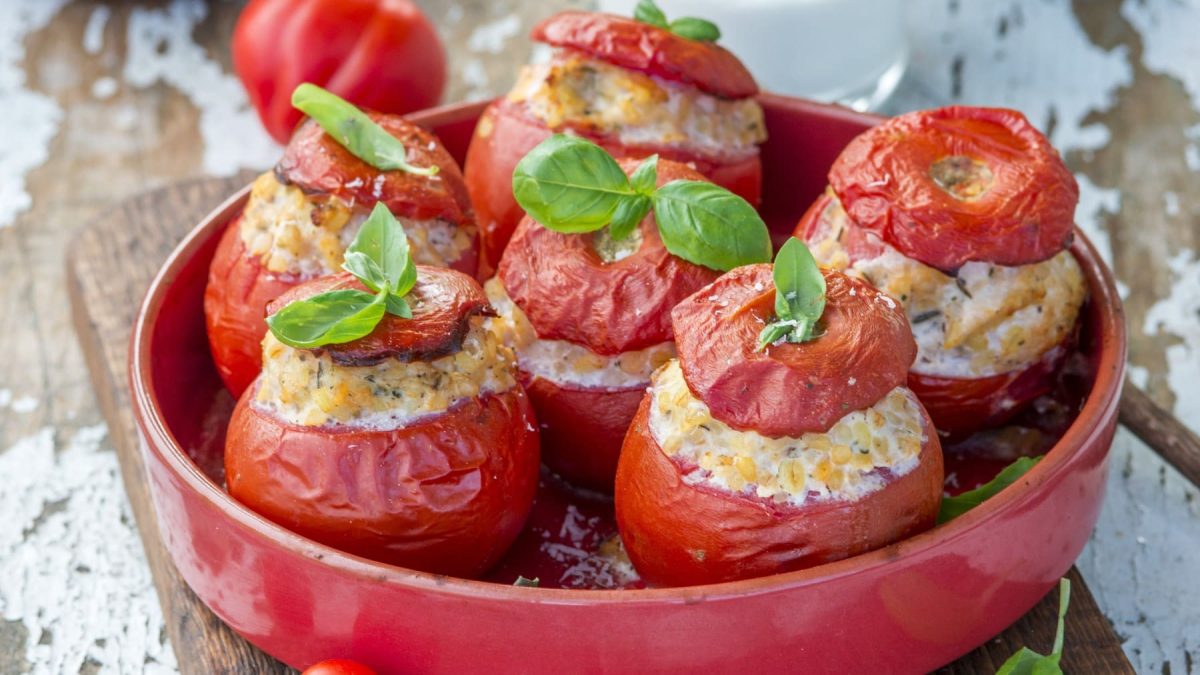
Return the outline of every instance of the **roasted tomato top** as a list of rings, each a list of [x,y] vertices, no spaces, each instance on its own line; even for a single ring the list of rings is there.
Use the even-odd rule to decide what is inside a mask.
[[[653,76],[694,86],[705,92],[724,98],[743,98],[758,94],[758,87],[749,71],[732,53],[713,43],[687,39],[664,29],[628,18],[599,13],[570,11],[557,14],[536,25],[531,32],[530,39],[559,47],[573,49],[622,67],[643,72]]]
[[[508,294],[527,316],[539,338],[574,342],[602,355],[614,355],[653,346],[673,339],[669,311],[679,302],[718,277],[718,272],[686,261],[669,253],[661,240],[653,212],[641,221],[635,234],[621,242],[612,242],[607,236],[608,228],[589,234],[566,234],[549,230],[527,216],[520,222],[501,260],[498,273]],[[702,175],[684,165],[660,159],[657,179],[659,187],[674,180],[706,180]],[[640,162],[633,160],[621,160],[621,167],[630,175]],[[620,250],[626,242],[637,249]]]
[[[845,148],[830,170],[829,181],[853,222],[874,231],[908,257],[944,271],[953,271],[970,260],[1012,266],[1042,261],[1065,249],[1072,240],[1074,210],[1079,197],[1077,183],[1047,139],[1019,112],[1006,109],[956,106],[901,115],[861,134]]]
[[[810,432],[826,432],[847,413],[869,407],[893,389],[904,384],[917,348],[900,304],[863,282],[831,270],[823,270],[827,286],[826,307],[818,326],[821,336],[800,344],[785,343],[758,350],[759,332],[773,319],[775,295],[771,264],[756,264],[735,269],[680,303],[671,313],[681,368],[690,391],[707,405],[714,417],[734,428],[773,437],[796,436]]]
[[[327,345],[312,350],[316,352],[328,352],[335,363],[342,365],[372,365],[390,357],[405,361],[425,361],[452,354],[460,350],[472,316],[493,312],[483,290],[473,278],[455,270],[418,265],[417,283],[405,298],[412,309],[412,319],[386,314],[370,335],[348,343]],[[268,314],[274,314],[293,301],[301,300],[326,291],[346,289],[369,290],[350,273],[341,272],[304,283],[288,291],[270,303],[267,308]]]
[[[471,206],[461,171],[452,157],[432,133],[397,116],[368,112],[370,118],[403,143],[409,163],[417,167],[437,166],[439,170],[435,176],[424,176],[400,170],[380,171],[349,152],[310,119],[297,128],[275,170],[281,182],[294,184],[306,191],[331,194],[369,209],[380,200],[397,216],[421,220],[439,218],[458,225],[471,220]]]

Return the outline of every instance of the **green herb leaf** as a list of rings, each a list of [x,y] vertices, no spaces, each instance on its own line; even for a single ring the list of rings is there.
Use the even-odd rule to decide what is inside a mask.
[[[1042,655],[1024,647],[1007,660],[997,671],[997,675],[1061,675],[1062,671],[1060,663],[1064,644],[1065,626],[1065,617],[1069,606],[1071,585],[1069,579],[1062,578],[1059,585],[1059,601],[1058,620],[1054,645],[1051,655]]]
[[[661,9],[651,0],[640,0],[634,10],[634,19],[641,22],[666,29],[668,28],[668,23],[665,15]]]
[[[388,313],[402,318],[409,319],[413,318],[411,308],[405,299],[399,295],[395,294],[388,294],[386,298],[386,308]]]
[[[597,145],[581,138],[557,134],[542,142],[518,162],[513,173],[513,191],[516,201],[530,216],[551,230],[567,233],[582,233],[598,230],[611,222],[619,206],[635,194],[626,175],[613,157]]]
[[[765,327],[759,337],[759,350],[782,339],[795,344],[814,339],[814,328],[824,311],[826,302],[826,285],[824,277],[806,245],[798,238],[789,238],[776,256],[773,268],[773,278],[776,289],[775,304],[775,320]]]
[[[386,288],[392,293],[403,297],[415,284],[416,272],[407,238],[403,228],[384,204],[377,202],[370,215],[363,223],[354,240],[347,249],[343,268],[354,274],[376,293]]]
[[[413,174],[430,176],[437,173],[439,167],[433,166],[420,168],[410,165],[407,160],[407,150],[403,144],[351,103],[328,91],[310,83],[302,83],[293,92],[292,105],[315,121],[335,140],[358,158],[383,171],[402,170]]]
[[[693,17],[681,17],[670,22],[669,28],[672,32],[684,38],[704,42],[715,42],[722,36],[719,29],[713,22]]]
[[[634,192],[648,197],[653,196],[657,185],[657,169],[659,158],[658,154],[653,154],[642,161],[629,178],[631,187]]]
[[[621,240],[629,236],[648,213],[652,205],[652,201],[650,197],[642,195],[636,195],[620,202],[613,216],[610,226],[610,234],[613,240]]]
[[[275,337],[285,344],[298,348],[310,348],[330,344],[346,343],[368,335],[382,319],[385,309],[385,294],[375,295],[354,289],[344,289],[322,293],[303,300],[293,302],[267,318],[268,326]]]
[[[770,261],[771,243],[766,225],[751,205],[742,198],[714,184],[700,181],[676,180],[658,188],[653,197],[655,216],[663,242],[669,252],[692,263],[723,271],[747,264]]]
[[[520,587],[540,587],[540,579],[536,577],[534,578],[526,578],[519,575],[513,585]]]
[[[1026,473],[1041,460],[1041,456],[1036,457],[1023,457],[1018,459],[999,472],[995,478],[981,486],[953,497],[946,497],[942,501],[937,520],[938,524],[947,522],[974,508],[1016,481]]]

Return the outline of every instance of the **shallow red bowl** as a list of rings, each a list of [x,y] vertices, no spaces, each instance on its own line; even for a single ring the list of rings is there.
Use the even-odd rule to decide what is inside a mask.
[[[177,567],[198,596],[235,630],[271,654],[298,668],[332,657],[354,658],[385,672],[461,672],[484,666],[495,672],[680,672],[703,668],[729,673],[795,668],[809,672],[924,672],[949,662],[994,636],[1032,607],[1070,567],[1087,540],[1101,507],[1125,359],[1124,318],[1111,274],[1082,236],[1072,247],[1090,282],[1091,300],[1085,313],[1082,350],[1092,368],[1092,384],[1078,417],[1053,449],[1021,482],[959,519],[896,545],[822,567],[764,578],[702,587],[617,591],[529,588],[435,576],[371,562],[304,539],[244,508],[221,489],[220,441],[231,400],[221,390],[207,350],[201,306],[207,268],[222,229],[244,202],[245,190],[208,216],[176,249],[152,283],[134,328],[129,361],[133,400],[161,532]],[[846,142],[878,119],[837,108],[774,96],[762,96],[770,137],[764,149],[764,214],[775,232],[787,233],[825,183],[825,170]],[[461,160],[483,103],[445,107],[413,117],[435,130]]]

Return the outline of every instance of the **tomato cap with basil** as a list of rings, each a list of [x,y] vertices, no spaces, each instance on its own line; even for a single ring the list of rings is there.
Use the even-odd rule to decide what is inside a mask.
[[[1021,113],[1008,109],[955,106],[900,115],[857,136],[843,151],[830,170],[829,181],[852,221],[876,233],[903,255],[944,271],[953,271],[970,260],[1010,266],[1033,263],[1048,259],[1068,246],[1072,240],[1074,210],[1079,196],[1077,183],[1047,139]]]
[[[625,17],[592,12],[566,11],[547,18],[533,28],[530,35],[532,40],[558,47],[573,49],[618,66],[664,79],[694,86],[707,93],[723,98],[744,98],[758,94],[758,87],[749,71],[735,55],[714,43],[685,38],[666,29]]]
[[[447,72],[445,51],[434,26],[410,0],[252,0],[241,13],[234,31],[232,46],[234,68],[267,130],[280,143],[286,142],[302,116],[291,104],[292,91],[302,82],[317,84],[362,107],[399,114],[437,105],[445,86]]]
[[[781,343],[759,348],[759,335],[775,313],[775,290],[771,264],[757,264],[734,269],[677,305],[671,316],[683,376],[693,394],[707,405],[715,418],[738,430],[753,431],[769,437],[798,436],[810,432],[826,432],[847,413],[872,406],[893,389],[904,384],[917,350],[906,316],[898,303],[864,282],[830,270],[822,270],[826,284],[826,302],[815,339],[800,343]]]
[[[564,340],[582,345],[596,353],[610,356],[654,346],[673,339],[669,312],[680,301],[717,278],[720,273],[669,254],[661,239],[653,212],[640,221],[638,230],[643,242],[629,257],[606,263],[595,250],[592,234],[568,234],[551,231],[527,216],[521,222],[501,261],[499,275],[510,298],[523,310],[541,339]],[[701,174],[681,164],[660,159],[657,169],[657,186],[676,180],[706,180]],[[625,159],[619,163],[627,174],[632,174],[639,162]]]

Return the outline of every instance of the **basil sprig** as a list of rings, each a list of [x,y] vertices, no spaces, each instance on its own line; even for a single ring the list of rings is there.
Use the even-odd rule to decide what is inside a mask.
[[[775,301],[775,319],[762,329],[759,336],[759,350],[780,341],[800,343],[819,337],[815,332],[816,324],[824,312],[826,301],[826,283],[823,275],[807,246],[798,238],[789,238],[777,254],[773,268],[773,280],[776,288]]]
[[[1058,620],[1055,639],[1051,654],[1043,655],[1033,651],[1027,647],[1023,647],[1011,657],[1005,661],[997,672],[997,675],[1062,675],[1061,662],[1065,633],[1065,617],[1069,606],[1071,585],[1069,579],[1061,578],[1059,586],[1059,597]]]
[[[556,134],[542,142],[517,163],[513,176],[513,191],[516,201],[534,219],[552,231],[567,233],[587,233],[609,226],[613,240],[627,238],[652,208],[662,240],[669,253],[693,263],[723,272],[743,265],[770,260],[771,242],[765,223],[749,203],[720,186],[702,181],[676,180],[656,189],[658,155],[645,159],[628,178],[614,158],[598,145],[579,137]]]
[[[716,42],[721,36],[719,28],[713,23],[703,19],[692,17],[681,17],[669,22],[664,12],[651,0],[640,0],[634,11],[634,17],[637,21],[668,30],[682,37],[693,40],[705,42]]]
[[[403,144],[351,103],[320,87],[309,83],[301,83],[293,92],[292,105],[319,124],[330,136],[351,153],[381,171],[400,170],[419,175],[432,176],[438,172],[437,165],[421,168],[410,165],[407,160],[407,150]]]
[[[311,348],[354,341],[371,333],[386,313],[406,318],[412,318],[412,311],[404,297],[415,286],[417,273],[407,238],[400,224],[383,203],[377,203],[346,252],[342,267],[360,280],[371,292],[349,289],[333,290],[291,303],[267,318],[268,328],[280,342],[296,348]]]
[[[946,497],[942,500],[937,519],[938,524],[947,522],[963,514],[979,505],[1016,481],[1026,473],[1041,460],[1041,456],[1035,457],[1020,457],[1002,470],[990,481],[976,488],[952,497]]]

